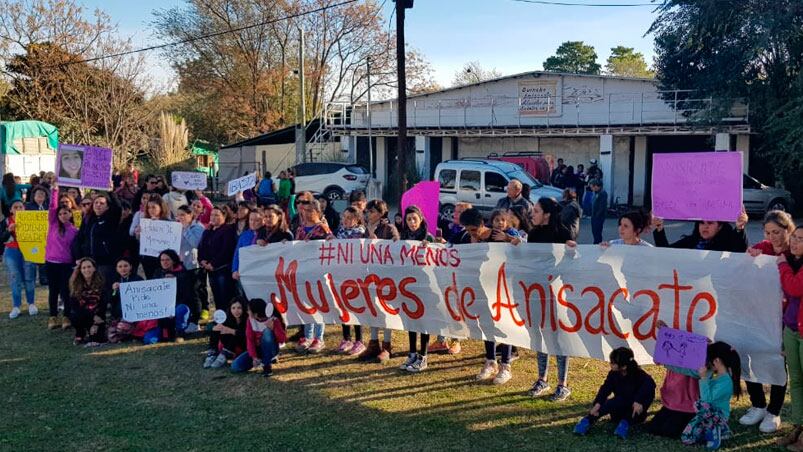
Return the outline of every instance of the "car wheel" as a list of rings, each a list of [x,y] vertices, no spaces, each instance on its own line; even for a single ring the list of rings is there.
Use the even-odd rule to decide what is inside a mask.
[[[336,188],[328,188],[324,193],[325,198],[329,201],[334,201],[338,200],[343,199],[344,195],[344,191],[342,189]]]
[[[786,212],[787,211],[787,207],[786,203],[783,199],[777,198],[779,199],[775,199],[770,202],[768,207],[768,211],[777,210]]]
[[[455,206],[450,204],[446,204],[441,207],[440,211],[440,215],[443,220],[448,221],[452,221],[453,219],[454,214]]]

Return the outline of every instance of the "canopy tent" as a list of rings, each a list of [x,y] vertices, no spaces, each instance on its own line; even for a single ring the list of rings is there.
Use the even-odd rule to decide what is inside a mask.
[[[41,121],[27,120],[23,121],[0,122],[0,173],[12,172],[16,175],[25,176],[38,173],[42,171],[54,171],[56,153],[59,143],[58,130],[55,126]]]
[[[192,155],[195,157],[197,163],[196,170],[206,173],[209,177],[214,177],[219,167],[219,159],[217,150],[208,142],[200,140],[196,140],[192,145],[191,150]]]

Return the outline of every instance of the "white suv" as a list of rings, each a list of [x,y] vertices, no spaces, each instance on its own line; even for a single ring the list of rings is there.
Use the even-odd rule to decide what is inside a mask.
[[[312,162],[308,163],[302,163],[292,167],[295,177],[295,192],[309,191],[318,194],[322,194],[331,201],[342,199],[355,190],[365,190],[369,180],[368,170],[361,166],[353,164],[320,162]]]
[[[506,188],[510,179],[517,179],[531,188],[530,200],[535,201],[541,197],[552,197],[558,200],[562,197],[562,190],[551,186],[545,185],[533,178],[521,166],[511,163],[497,160],[477,159],[463,159],[459,160],[451,160],[438,164],[435,171],[435,178],[440,182],[440,213],[442,218],[451,220],[456,202],[468,202],[485,214],[490,213],[495,207],[500,199],[506,196]]]

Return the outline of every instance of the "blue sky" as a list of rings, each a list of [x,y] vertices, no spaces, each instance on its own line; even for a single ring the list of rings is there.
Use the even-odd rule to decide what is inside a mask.
[[[544,60],[553,53],[560,43],[569,40],[580,40],[594,46],[598,55],[598,62],[603,65],[613,46],[625,45],[643,53],[650,64],[653,57],[652,36],[643,36],[655,17],[652,7],[598,7],[552,6],[505,0],[415,0],[415,7],[407,12],[406,31],[408,44],[420,50],[432,65],[436,82],[447,87],[458,69],[468,61],[478,60],[485,68],[495,68],[504,75],[540,69]],[[149,28],[153,10],[182,5],[184,0],[77,0],[90,11],[99,8],[107,12],[123,34],[132,36],[136,45],[141,46],[156,43]],[[156,51],[148,55],[149,70],[155,79],[165,86],[172,75]],[[580,3],[645,3],[645,0],[573,0]],[[395,4],[388,0],[383,8],[388,18]]]

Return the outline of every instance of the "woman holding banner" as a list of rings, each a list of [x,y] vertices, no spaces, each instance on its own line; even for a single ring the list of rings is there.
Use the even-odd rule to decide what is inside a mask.
[[[227,311],[230,299],[234,297],[233,284],[231,266],[237,241],[236,226],[226,223],[226,218],[221,208],[215,207],[212,211],[210,218],[210,224],[208,229],[204,231],[198,249],[198,258],[199,266],[208,272],[209,284],[212,291],[216,309]]]
[[[299,206],[304,214],[300,214],[302,221],[295,234],[296,240],[324,240],[331,234],[331,230],[323,219],[321,207],[317,200],[313,199],[309,201],[300,201]],[[304,325],[304,336],[298,340],[296,349],[300,352],[320,353],[325,346],[324,337],[325,324],[321,323],[318,324],[308,324]]]
[[[726,222],[714,221],[696,221],[691,235],[685,236],[672,244],[668,242],[664,228],[664,224],[662,218],[653,218],[653,231],[655,246],[660,247],[667,247],[685,249],[693,249],[715,251],[744,252],[747,250],[747,238],[745,232],[745,228],[748,221],[748,216],[743,210],[737,220],[734,228]]]
[[[72,310],[69,287],[69,280],[73,270],[73,260],[71,254],[71,245],[78,233],[78,230],[73,223],[73,213],[69,206],[58,206],[59,194],[58,187],[54,186],[52,190],[48,215],[48,222],[47,245],[45,251],[45,267],[48,277],[49,295],[48,293],[49,313],[48,329],[58,328],[58,300],[60,296],[64,307],[61,328],[66,329],[70,327],[70,317]]]
[[[11,204],[9,215],[0,224],[0,242],[5,244],[3,259],[8,272],[8,278],[12,293],[12,309],[9,315],[10,320],[19,317],[22,298],[22,291],[25,291],[29,315],[35,315],[39,312],[35,304],[35,264],[25,262],[16,238],[16,229],[15,216],[16,212],[24,210],[24,206],[21,200],[16,200]]]

